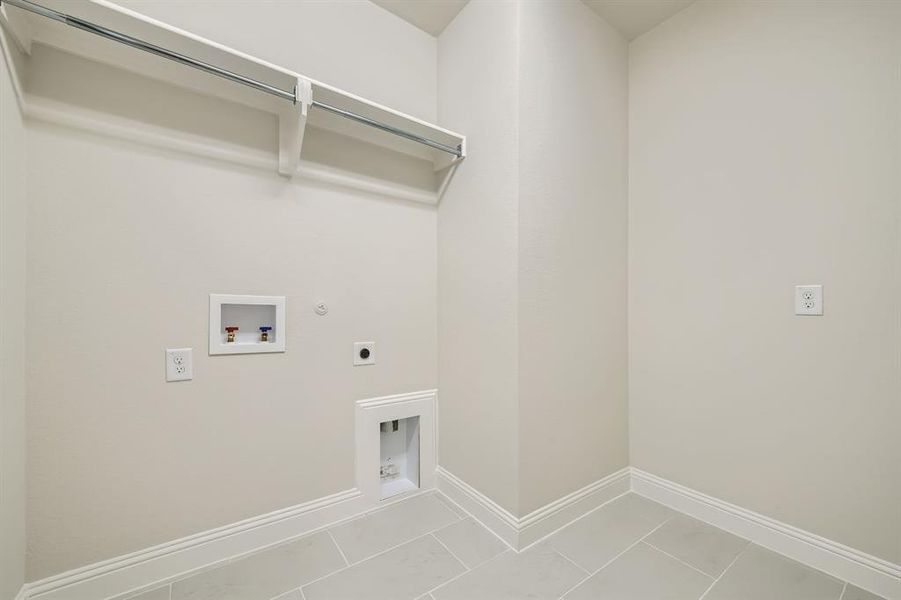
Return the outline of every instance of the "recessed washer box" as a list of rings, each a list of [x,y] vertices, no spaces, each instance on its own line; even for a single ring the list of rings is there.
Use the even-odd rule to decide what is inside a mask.
[[[285,352],[285,296],[232,295],[228,294],[210,294],[209,315],[209,355]],[[229,333],[233,334],[234,341],[229,341]],[[238,328],[230,332],[229,328]]]

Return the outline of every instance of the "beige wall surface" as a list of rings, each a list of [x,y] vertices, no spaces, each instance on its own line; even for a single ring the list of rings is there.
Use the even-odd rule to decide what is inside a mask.
[[[715,2],[700,2],[631,44],[630,205],[631,456],[634,466],[897,563],[901,562],[901,236],[901,2]],[[793,286],[810,283],[824,284],[825,316],[794,317]]]
[[[276,175],[274,171],[253,169],[41,123],[29,124],[28,288],[28,474],[29,580],[35,579],[354,487],[354,401],[362,398],[437,387],[436,208]],[[327,73],[343,73],[338,85],[389,102],[398,87],[405,89],[403,108],[423,117],[434,117],[436,40],[368,3],[240,3],[203,11],[193,3],[148,3],[148,13],[188,29],[212,28],[205,34],[266,58],[302,57],[294,67],[331,81]],[[67,72],[34,71],[30,91],[129,118],[176,122],[189,130],[220,136],[223,143],[275,149],[275,121],[266,115],[105,68],[66,62],[38,47],[32,60],[53,63]],[[283,295],[287,296],[287,353],[208,357],[208,293]],[[194,347],[194,381],[165,384],[164,348]],[[385,71],[383,58],[346,18],[361,20],[390,46],[392,68]],[[352,343],[375,339],[379,363],[363,368],[352,367]],[[292,34],[263,30],[296,20]],[[328,303],[330,314],[320,318],[312,309],[319,300]],[[307,29],[318,39],[316,53],[305,46]],[[104,105],[90,95],[92,89],[108,90]],[[99,84],[72,87],[76,75]],[[312,11],[309,21],[300,20],[295,11]],[[145,101],[127,102],[137,92]]]
[[[26,212],[25,141],[26,132],[10,76],[11,72],[4,56],[0,57],[0,175],[0,598],[14,598],[24,582],[26,545],[25,534],[25,499],[26,495],[25,464],[25,269],[26,258],[25,237]],[[5,32],[0,30],[3,45],[12,55],[16,52]]]
[[[439,209],[439,306],[440,464],[518,517],[589,484],[628,464],[626,309],[627,49],[624,39],[580,2],[570,0],[562,2],[470,2],[439,38],[439,117],[442,124],[468,133],[469,152]]]
[[[519,261],[519,414],[520,514],[524,515],[628,465],[626,279],[628,66],[627,45],[623,37],[581,2],[524,2],[520,4]]]
[[[248,0],[116,0],[116,4],[326,83],[429,121],[435,121],[437,85],[435,38],[367,0],[263,2]]]
[[[518,510],[517,351],[517,279],[518,137],[517,5],[513,2],[470,2],[439,37],[439,120],[446,127],[468,133],[469,155],[456,174],[438,209],[439,432],[441,465],[513,513]]]

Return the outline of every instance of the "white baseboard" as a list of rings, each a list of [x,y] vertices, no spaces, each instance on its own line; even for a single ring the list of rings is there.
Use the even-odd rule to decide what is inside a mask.
[[[533,544],[580,517],[630,490],[630,472],[628,468],[624,468],[572,493],[546,505],[522,517],[517,517],[439,465],[436,472],[438,489],[516,550],[522,550]]]
[[[303,535],[311,533],[333,524],[356,516],[373,508],[357,488],[284,509],[74,570],[27,584],[20,595],[22,600],[101,600],[136,590],[149,589],[183,577],[189,573],[206,569],[236,557]]]
[[[522,517],[518,518],[443,468],[436,468],[437,487],[440,491],[518,551],[522,550],[546,537],[564,526],[630,490],[867,590],[891,600],[901,600],[901,566],[897,565],[634,468],[625,468]],[[134,591],[151,589],[238,557],[324,528],[371,511],[376,507],[355,487],[350,490],[64,573],[25,585],[15,600],[103,600]]]
[[[505,542],[512,548],[516,549],[518,544],[517,518],[505,509],[439,465],[436,470],[436,483],[437,489]]]
[[[633,468],[632,473],[632,490],[638,494],[713,525],[845,581],[891,600],[901,600],[901,566],[851,548],[776,520],[704,494],[656,476]]]

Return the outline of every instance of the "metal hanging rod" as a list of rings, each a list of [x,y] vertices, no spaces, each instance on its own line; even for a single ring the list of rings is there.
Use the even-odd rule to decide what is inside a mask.
[[[0,4],[5,3],[32,13],[58,21],[72,27],[88,32],[205,72],[252,88],[295,103],[297,102],[296,90],[285,90],[170,50],[64,13],[41,6],[28,0],[0,0]],[[312,106],[427,146],[452,154],[458,158],[462,156],[461,146],[454,147],[414,134],[356,113],[314,100]]]

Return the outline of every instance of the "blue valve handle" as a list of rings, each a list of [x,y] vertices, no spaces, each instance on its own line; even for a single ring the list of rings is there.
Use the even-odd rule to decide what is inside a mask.
[[[272,328],[271,326],[262,326],[258,329],[262,332],[267,332],[273,329]]]

